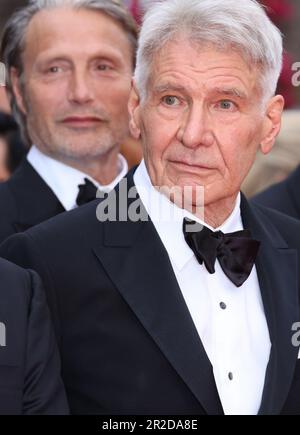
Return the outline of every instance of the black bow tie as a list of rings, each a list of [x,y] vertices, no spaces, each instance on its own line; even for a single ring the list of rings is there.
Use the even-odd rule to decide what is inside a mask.
[[[78,186],[79,190],[76,201],[77,205],[80,206],[89,202],[96,199],[97,189],[97,187],[88,179],[86,178],[84,179],[85,183]]]
[[[211,274],[215,273],[215,262],[217,258],[224,273],[238,288],[246,281],[250,274],[256,258],[260,244],[258,241],[251,239],[251,235],[250,231],[246,230],[225,234],[220,231],[214,232],[206,227],[186,218],[183,220],[183,229],[185,240],[194,253],[197,259],[200,264],[204,263],[209,273]],[[195,230],[197,225],[199,230]]]

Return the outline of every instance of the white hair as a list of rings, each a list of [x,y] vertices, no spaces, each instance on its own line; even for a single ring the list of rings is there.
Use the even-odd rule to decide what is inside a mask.
[[[164,46],[168,42],[182,35],[191,41],[201,45],[210,44],[221,50],[235,50],[248,62],[257,67],[260,72],[260,80],[259,85],[263,100],[267,100],[275,94],[278,80],[282,67],[282,36],[278,28],[271,22],[262,6],[255,0],[161,0],[153,4],[145,15],[140,34],[137,55],[137,62],[134,77],[136,85],[142,100],[146,98],[149,79],[154,58]]]

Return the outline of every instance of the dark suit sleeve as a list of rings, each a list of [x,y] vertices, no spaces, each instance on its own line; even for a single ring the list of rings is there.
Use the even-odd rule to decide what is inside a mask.
[[[64,389],[60,376],[60,362],[50,316],[40,278],[34,272],[29,271],[31,291],[31,298],[28,309],[28,318],[27,341],[25,360],[25,369],[23,399],[23,414],[68,414],[68,407]]]

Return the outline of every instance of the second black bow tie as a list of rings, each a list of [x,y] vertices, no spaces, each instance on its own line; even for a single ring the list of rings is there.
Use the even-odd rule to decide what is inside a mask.
[[[198,231],[193,231],[193,226],[200,225],[195,222],[185,218],[183,224],[183,229],[185,240],[194,253],[197,259],[200,264],[204,263],[209,273],[211,274],[215,273],[215,262],[217,258],[224,273],[238,288],[246,281],[250,274],[256,258],[260,244],[258,241],[251,239],[250,231],[246,230],[225,234],[220,231],[214,232],[204,226]]]
[[[79,192],[76,201],[77,205],[80,206],[89,202],[96,199],[97,189],[97,187],[88,179],[86,178],[84,179],[85,183],[78,186],[79,190]]]

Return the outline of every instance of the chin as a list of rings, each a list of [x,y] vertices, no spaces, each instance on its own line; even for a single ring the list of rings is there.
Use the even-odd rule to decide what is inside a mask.
[[[235,200],[239,192],[224,192],[224,189],[222,192],[218,191],[213,192],[213,191],[209,192],[205,189],[204,198],[204,205],[207,206],[218,203],[221,204],[223,203],[224,205],[230,203],[230,202]]]

